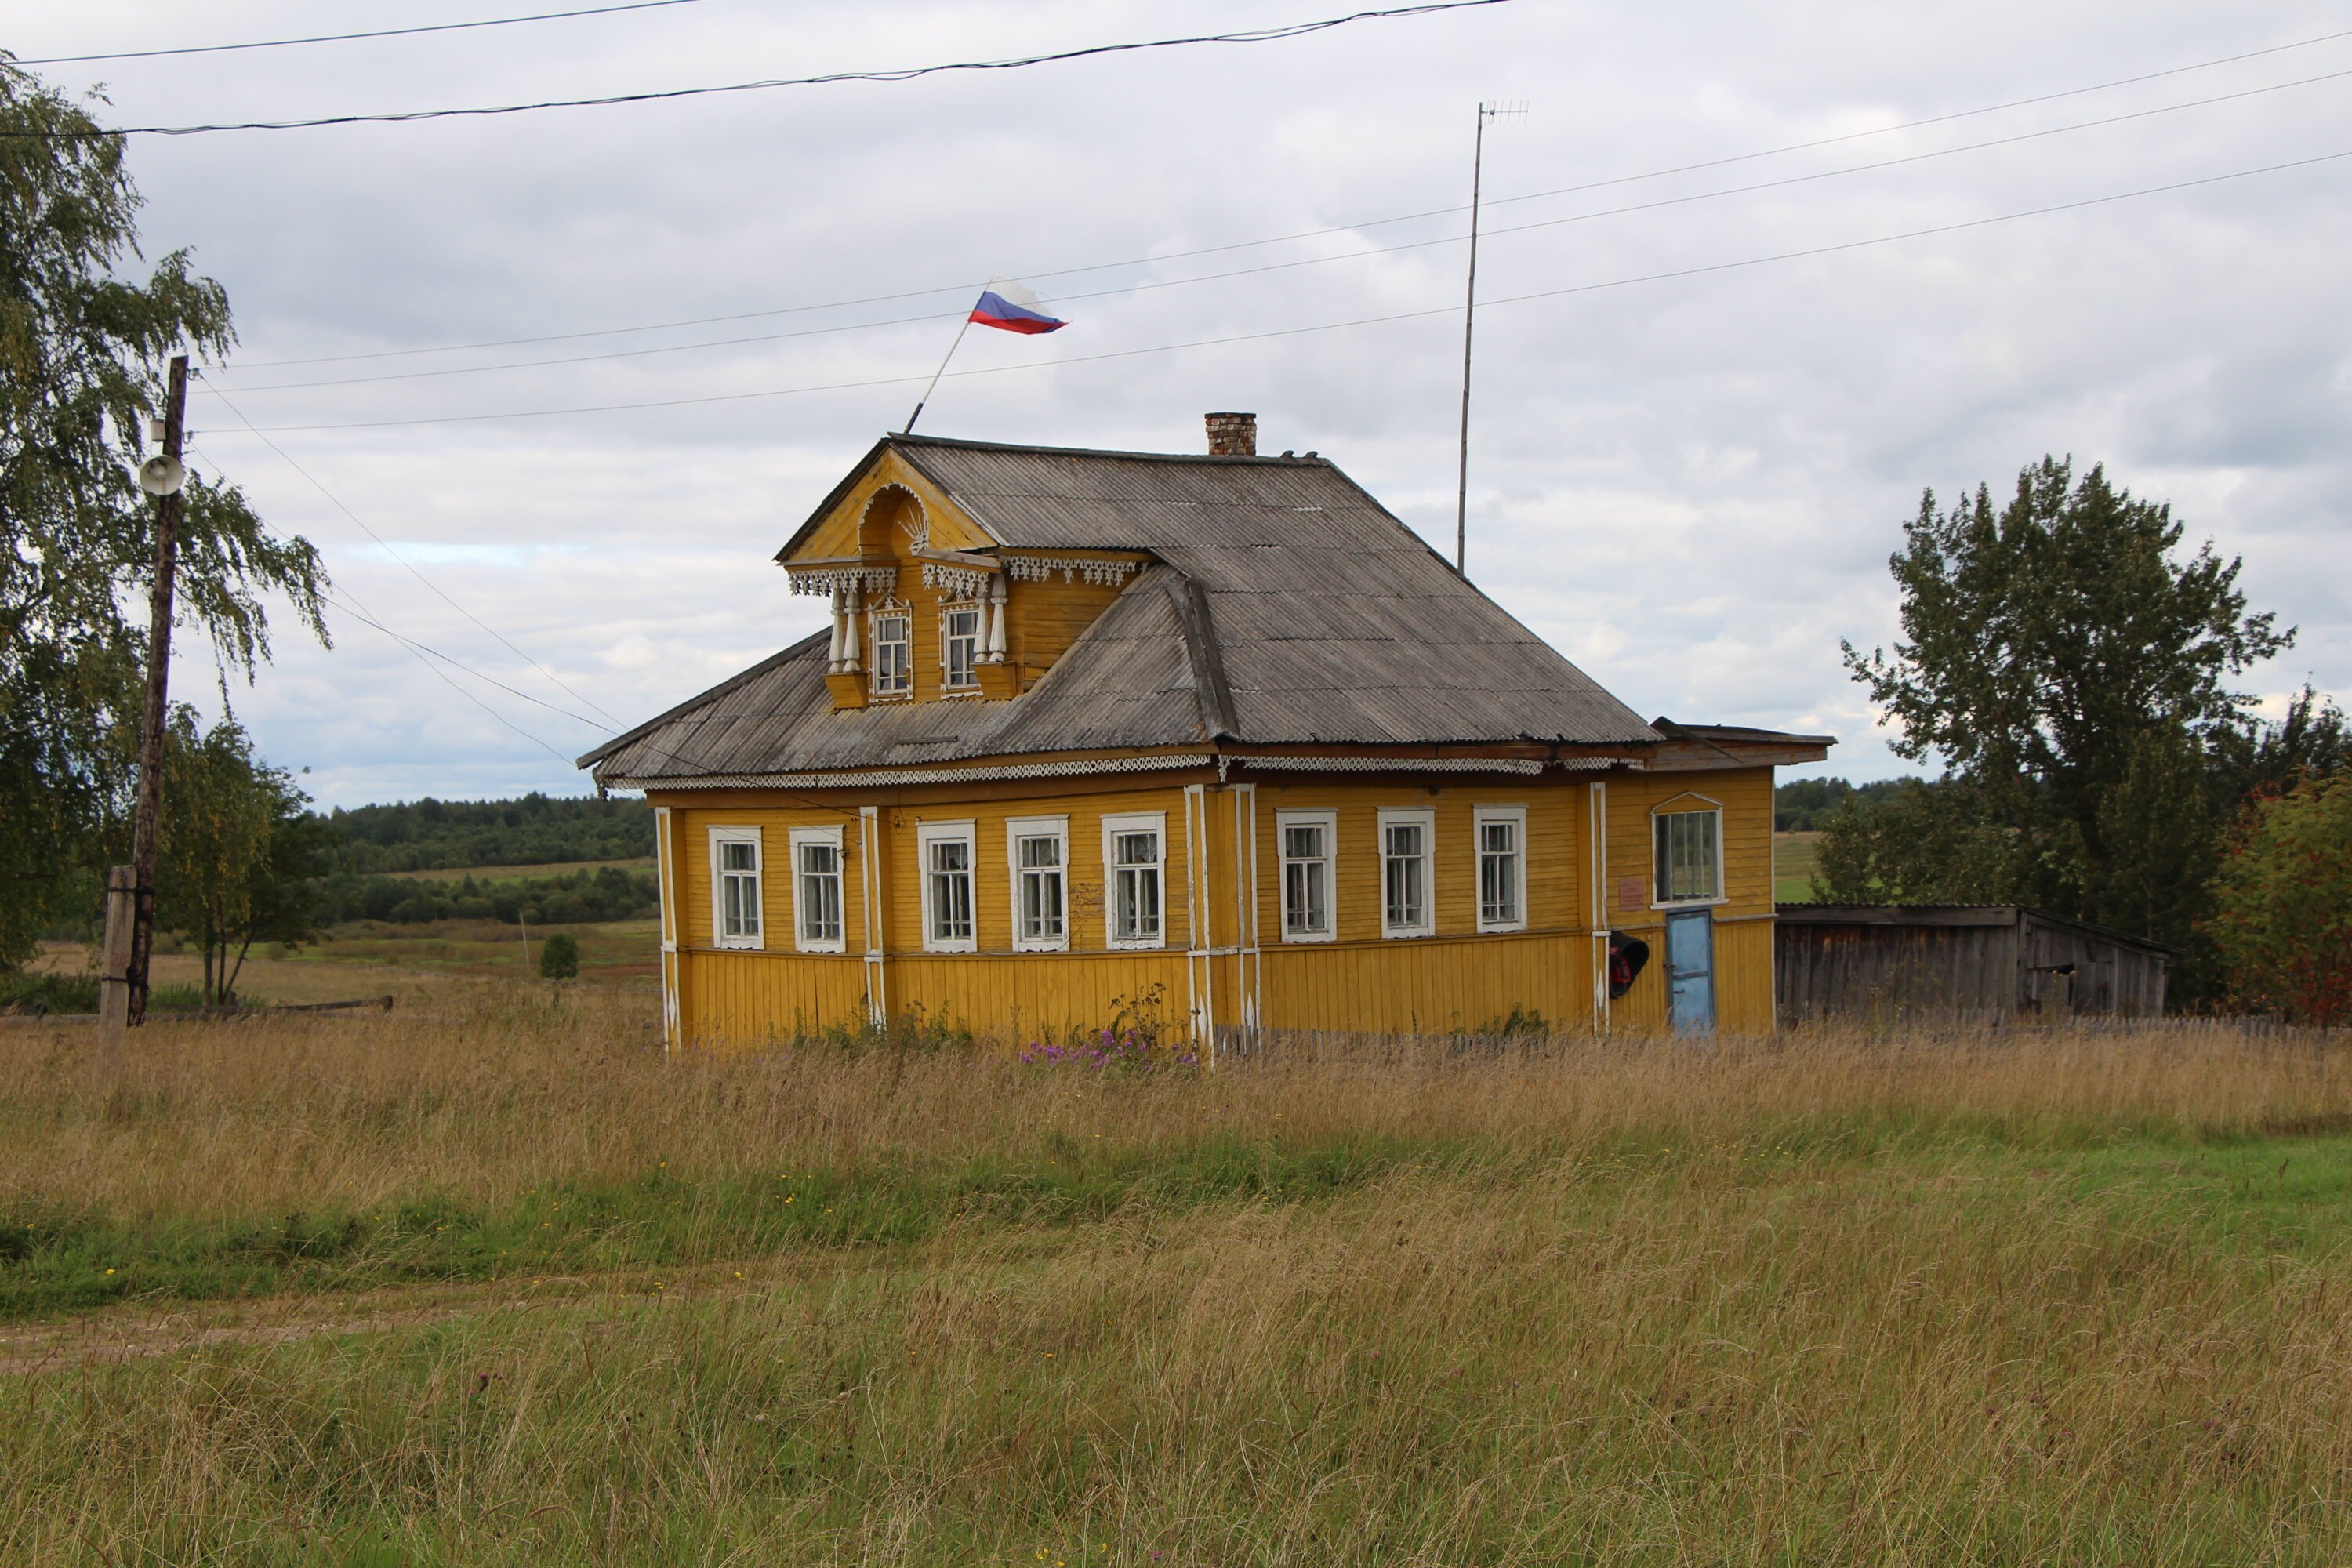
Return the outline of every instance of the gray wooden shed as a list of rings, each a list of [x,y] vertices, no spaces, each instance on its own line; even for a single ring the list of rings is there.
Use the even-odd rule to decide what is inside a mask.
[[[1783,1024],[1828,1019],[1919,1017],[1993,1024],[2083,1015],[2158,1016],[2176,951],[2160,943],[2022,906],[1883,906],[1783,903],[1778,906],[1775,963],[1778,1014]]]

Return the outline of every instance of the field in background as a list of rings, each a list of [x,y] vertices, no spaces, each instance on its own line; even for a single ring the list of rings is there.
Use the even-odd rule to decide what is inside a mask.
[[[85,1032],[23,1026],[0,1037],[1,1560],[26,1562],[1397,1563],[2340,1563],[2352,1543],[2352,1063],[2340,1047],[2210,1032],[1549,1044],[1437,1068],[1115,1072],[884,1047],[664,1058],[645,987],[505,985],[446,974],[436,1022],[394,1016],[159,1026],[118,1063],[93,1059]]]
[[[249,955],[238,980],[239,994],[247,1001],[285,1005],[394,994],[397,1007],[431,1004],[455,983],[533,978],[541,942],[553,930],[568,932],[581,946],[581,981],[621,986],[649,999],[658,982],[658,920],[641,920],[530,928],[528,968],[523,936],[517,926],[488,921],[448,921],[415,924],[357,921],[333,928],[321,941],[289,953],[276,947]],[[167,942],[153,956],[155,983],[195,984],[202,979],[199,957]],[[79,944],[47,943],[33,968],[75,973],[88,971],[90,954]]]
[[[427,973],[489,978],[528,975],[524,932],[517,925],[491,921],[451,920],[415,924],[361,921],[335,927],[329,939],[283,959],[285,967],[320,963],[345,969],[374,964]],[[528,951],[533,966],[542,940],[555,930],[571,934],[581,947],[582,978],[593,981],[656,980],[658,973],[659,933],[658,919],[530,927]]]
[[[584,870],[596,870],[607,867],[634,871],[653,871],[657,866],[656,856],[629,858],[565,861],[542,864],[507,866],[479,866],[388,871],[382,874],[401,879],[459,883],[470,877],[478,884],[519,881],[538,878],[548,878]]]
[[[1811,879],[1818,867],[1819,832],[1774,833],[1775,902],[1810,902],[1815,898]]]

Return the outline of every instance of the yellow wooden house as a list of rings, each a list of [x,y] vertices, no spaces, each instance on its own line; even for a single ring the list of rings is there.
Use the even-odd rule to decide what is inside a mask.
[[[583,758],[602,787],[644,791],[657,816],[665,1021],[672,1045],[761,1040],[915,1011],[1018,1043],[1101,1026],[1142,997],[1202,1046],[1234,1045],[1261,1029],[1451,1033],[1538,1015],[1552,1028],[1773,1027],[1772,768],[1824,757],[1830,738],[1643,721],[1475,589],[1335,466],[1315,455],[1257,457],[1250,416],[1211,415],[1208,454],[1158,455],[887,437],[829,494],[777,555],[793,588],[829,605],[830,626]]]

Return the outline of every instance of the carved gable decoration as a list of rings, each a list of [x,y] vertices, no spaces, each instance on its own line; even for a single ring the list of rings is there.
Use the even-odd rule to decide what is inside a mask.
[[[827,601],[832,620],[825,679],[836,710],[859,709],[878,701],[1014,698],[1054,665],[1103,608],[1149,563],[1142,551],[1085,548],[1006,551],[933,479],[898,452],[884,447],[834,492],[780,556],[793,594]],[[886,657],[875,621],[886,605],[905,611]]]

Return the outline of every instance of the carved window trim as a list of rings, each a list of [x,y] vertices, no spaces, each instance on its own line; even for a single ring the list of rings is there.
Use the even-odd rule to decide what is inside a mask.
[[[980,690],[979,667],[986,652],[988,624],[987,605],[976,599],[943,602],[940,608],[940,661],[942,693],[958,696],[974,694]],[[969,653],[959,679],[955,659],[956,643],[969,641]],[[967,634],[953,630],[956,616],[971,616],[971,630]]]
[[[893,597],[876,605],[867,611],[869,690],[870,697],[889,700],[909,700],[914,696],[912,652],[913,608]],[[888,619],[897,619],[904,626],[904,639],[892,639],[890,645],[904,649],[897,667],[899,684],[884,686],[883,623]]]

